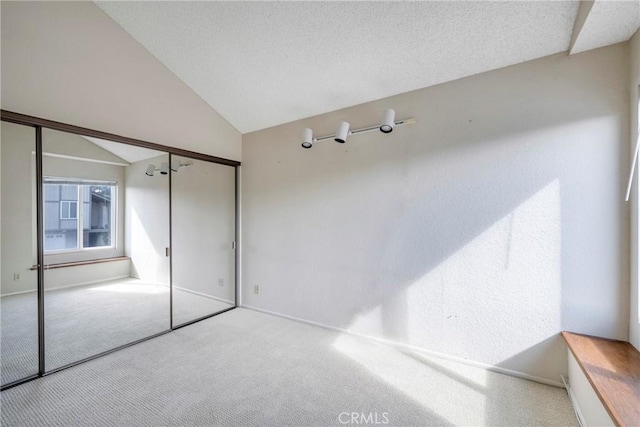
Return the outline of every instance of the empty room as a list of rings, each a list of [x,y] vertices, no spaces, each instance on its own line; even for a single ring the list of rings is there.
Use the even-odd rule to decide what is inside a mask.
[[[640,427],[639,169],[640,81],[640,1],[562,1],[10,1],[0,1],[0,239],[0,423],[4,426],[629,426]]]

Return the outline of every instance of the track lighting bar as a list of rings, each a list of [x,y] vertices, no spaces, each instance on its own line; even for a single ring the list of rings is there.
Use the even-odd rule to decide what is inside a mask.
[[[168,162],[162,162],[160,167],[156,167],[155,164],[149,164],[145,172],[146,175],[150,176],[154,176],[154,173],[159,171],[163,175],[167,175],[169,172],[169,166]],[[177,159],[172,159],[171,170],[174,172],[178,172],[179,168],[187,167],[192,165],[194,163],[191,161],[182,162]]]
[[[379,131],[379,125],[370,126],[361,128],[349,131],[348,135],[352,135],[374,131]],[[395,127],[399,126],[412,124],[416,123],[415,117],[403,120],[395,121]],[[313,142],[319,142],[331,139],[331,140],[335,140],[336,134],[335,134],[325,136],[321,137],[315,138],[314,137]]]
[[[415,118],[410,118],[397,121],[394,121],[395,111],[391,109],[387,109],[384,113],[382,123],[379,125],[374,125],[352,130],[349,129],[349,123],[344,121],[340,123],[335,134],[314,138],[312,129],[308,128],[304,128],[302,147],[307,149],[312,147],[315,143],[331,139],[339,143],[345,143],[348,137],[352,135],[369,132],[377,130],[386,133],[391,133],[395,127],[412,124],[416,122]]]

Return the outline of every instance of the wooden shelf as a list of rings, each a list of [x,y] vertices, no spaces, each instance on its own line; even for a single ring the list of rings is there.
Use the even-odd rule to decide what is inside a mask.
[[[70,267],[88,265],[109,262],[120,261],[124,260],[128,260],[131,258],[124,256],[120,257],[116,257],[106,258],[91,260],[71,262],[51,264],[45,264],[45,270],[49,269],[53,269]],[[33,265],[29,270],[36,270],[37,266]]]
[[[570,350],[607,411],[617,426],[640,427],[640,353],[629,343],[567,332],[562,332],[563,337],[567,343]]]

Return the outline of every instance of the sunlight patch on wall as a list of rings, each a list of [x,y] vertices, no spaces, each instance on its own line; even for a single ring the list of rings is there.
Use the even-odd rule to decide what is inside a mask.
[[[388,295],[383,304],[357,316],[348,329],[358,333],[381,336],[425,349],[491,364],[497,364],[549,338],[561,330],[561,221],[560,182],[556,179],[531,196],[397,295]]]
[[[494,363],[519,352],[559,331],[561,326],[561,234],[560,187],[557,179],[539,191],[502,218],[407,289],[406,299],[408,304],[407,331],[409,341],[428,348],[438,347],[444,339],[447,343],[443,351],[465,357],[477,358],[476,349],[483,348],[482,361]]]
[[[131,253],[130,255],[137,279],[153,282],[161,282],[163,278],[159,273],[161,271],[160,258],[160,254],[158,254],[151,237],[147,234],[146,229],[134,207],[131,211],[131,224],[130,229],[131,237]]]

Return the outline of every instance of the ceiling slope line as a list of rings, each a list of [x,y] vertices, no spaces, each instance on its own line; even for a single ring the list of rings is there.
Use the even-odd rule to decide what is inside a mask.
[[[595,2],[595,0],[581,0],[572,33],[571,40],[569,45],[568,50],[569,55],[574,54],[573,50],[576,42],[583,28],[589,14],[590,13]]]

